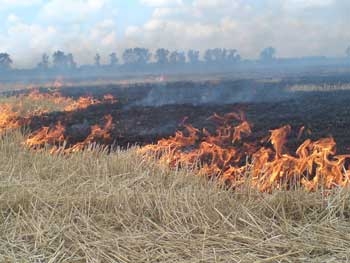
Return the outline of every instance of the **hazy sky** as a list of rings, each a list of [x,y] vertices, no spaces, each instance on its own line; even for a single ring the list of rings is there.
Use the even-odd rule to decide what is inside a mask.
[[[73,53],[78,63],[91,63],[96,52],[100,53],[105,60],[111,51],[116,51],[119,55],[125,47],[141,46],[153,49],[160,47],[183,50],[191,47],[201,50],[212,47],[237,48],[244,58],[256,58],[263,47],[270,46],[276,47],[278,56],[282,57],[311,55],[343,56],[346,47],[350,45],[350,0],[0,0],[0,52],[7,52],[11,54],[16,66],[26,67],[37,63],[43,52],[51,53],[58,49]]]

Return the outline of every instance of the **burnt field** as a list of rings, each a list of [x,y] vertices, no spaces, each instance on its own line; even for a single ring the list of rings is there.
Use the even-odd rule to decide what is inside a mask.
[[[243,111],[252,127],[254,136],[261,138],[268,135],[268,131],[288,124],[292,126],[292,132],[288,141],[288,147],[293,148],[307,138],[316,139],[331,136],[337,141],[337,153],[344,153],[349,151],[350,143],[349,129],[350,123],[350,90],[340,90],[335,88],[321,91],[295,90],[291,88],[299,84],[288,81],[271,82],[267,81],[229,81],[223,82],[209,81],[204,83],[178,82],[162,84],[115,85],[85,88],[81,87],[63,87],[59,89],[62,96],[75,98],[88,95],[98,99],[109,93],[117,98],[116,102],[99,103],[73,112],[59,111],[46,112],[33,118],[28,126],[30,130],[34,131],[44,126],[51,127],[59,121],[65,128],[65,136],[72,143],[78,142],[89,134],[89,127],[96,124],[103,125],[105,115],[112,115],[113,123],[109,131],[112,139],[108,142],[124,147],[136,144],[143,145],[155,142],[159,139],[173,135],[175,131],[184,129],[184,124],[190,124],[199,129],[205,128],[214,132],[215,126],[211,118],[214,113],[222,115],[232,112]],[[28,90],[12,92],[5,92],[4,96],[27,94]],[[303,134],[297,138],[297,133],[301,127],[305,127]],[[43,93],[51,93],[50,89],[39,89]]]
[[[350,153],[348,130],[350,122],[348,102],[350,98],[346,85],[330,85],[274,81],[250,81],[210,82],[180,82],[161,84],[116,85],[92,87],[64,87],[33,89],[4,93],[0,100],[0,159],[1,201],[0,262],[68,262],[125,262],[348,262],[350,240],[349,233],[350,203],[350,155],[339,155],[334,151],[336,139],[338,153]]]

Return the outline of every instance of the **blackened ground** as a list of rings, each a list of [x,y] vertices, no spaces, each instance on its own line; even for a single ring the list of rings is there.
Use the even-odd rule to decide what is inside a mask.
[[[95,124],[103,125],[105,123],[104,116],[108,114],[112,115],[114,122],[114,126],[111,132],[116,143],[121,146],[126,146],[136,144],[142,145],[155,142],[159,139],[173,135],[175,131],[183,129],[183,123],[191,124],[197,128],[207,128],[214,132],[215,124],[208,119],[213,113],[222,114],[240,110],[245,111],[248,119],[253,125],[254,136],[261,138],[269,135],[269,130],[288,124],[292,125],[293,131],[290,137],[289,146],[292,152],[305,138],[318,139],[324,137],[333,136],[337,142],[338,148],[338,153],[350,152],[350,91],[334,91],[332,92],[304,92],[295,93],[288,99],[276,101],[238,103],[228,104],[210,104],[194,105],[186,104],[166,105],[154,107],[150,106],[139,106],[125,100],[115,104],[94,105],[86,109],[71,113],[61,112],[55,112],[33,119],[29,128],[35,130],[43,126],[52,126],[58,121],[67,126],[66,135],[71,143],[81,141],[90,131],[88,127]],[[302,136],[299,141],[295,138],[300,126],[305,126],[307,132]]]
[[[292,125],[293,129],[288,145],[292,152],[304,139],[309,138],[316,140],[324,137],[333,136],[337,142],[339,153],[350,152],[350,90],[337,90],[320,92],[304,91],[293,92],[288,89],[294,85],[321,84],[333,85],[350,83],[347,79],[342,82],[339,78],[320,78],[290,79],[277,81],[271,80],[248,80],[192,82],[152,83],[125,85],[105,85],[93,87],[69,87],[60,89],[61,95],[75,98],[85,95],[91,95],[97,98],[102,98],[106,94],[111,94],[118,98],[118,103],[97,105],[75,112],[54,112],[32,119],[29,129],[34,131],[43,126],[53,126],[59,121],[66,126],[66,137],[70,143],[81,141],[89,134],[91,125],[97,124],[103,126],[105,122],[104,116],[111,114],[115,123],[111,132],[114,142],[123,147],[135,144],[142,145],[155,142],[159,139],[173,135],[175,131],[183,129],[183,123],[191,124],[197,128],[205,128],[215,132],[215,124],[207,119],[215,113],[222,114],[242,110],[246,113],[248,119],[253,125],[254,136],[260,139],[269,135],[269,130],[288,124]],[[301,126],[305,126],[306,133],[297,141],[296,136]],[[27,93],[28,90],[2,93],[7,96]],[[42,92],[51,92],[47,89],[41,89]]]

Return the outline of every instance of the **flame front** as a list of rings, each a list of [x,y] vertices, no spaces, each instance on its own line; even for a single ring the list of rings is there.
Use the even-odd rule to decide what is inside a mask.
[[[43,93],[38,90],[40,89],[32,89],[29,93],[28,95],[21,97],[26,97],[34,101],[47,101],[51,102],[55,104],[68,103],[73,103],[73,100],[69,98],[67,98],[61,95],[61,93],[56,90],[52,93]]]
[[[270,192],[275,189],[289,189],[301,186],[310,192],[320,188],[330,189],[336,187],[344,187],[350,184],[349,178],[350,170],[345,167],[350,159],[350,155],[336,155],[336,144],[333,138],[325,138],[315,141],[309,139],[300,144],[295,151],[289,150],[287,146],[292,127],[288,125],[270,131],[270,135],[261,141],[254,135],[252,126],[241,111],[222,116],[215,114],[210,118],[216,125],[216,131],[212,132],[206,129],[201,130],[186,124],[183,131],[177,131],[173,137],[159,140],[157,144],[144,146],[140,150],[140,154],[156,156],[161,162],[173,167],[178,166],[196,168],[199,174],[212,178],[216,178],[221,183],[236,188],[248,182],[253,187],[264,192]],[[70,153],[82,151],[94,145],[109,145],[113,143],[113,119],[111,115],[106,115],[103,120],[89,124],[88,121],[82,125],[87,132],[76,142],[69,132],[70,127],[65,126],[65,119],[38,128],[29,134],[23,144],[30,149],[39,150],[47,146],[51,148],[50,153]],[[20,101],[12,104],[0,104],[0,134],[32,124],[33,119],[40,120],[49,110],[44,107],[29,110],[25,110],[22,102],[26,99],[39,102],[47,101],[56,105],[66,117],[74,116],[73,112],[82,111],[91,106],[118,102],[112,95],[106,95],[100,99],[87,96],[76,99],[64,97],[57,89],[50,93],[42,93],[38,90],[34,89],[26,95],[19,97]],[[297,136],[298,140],[302,137],[305,127],[301,127]]]
[[[21,125],[19,121],[19,114],[13,110],[13,109],[10,105],[6,104],[2,104],[4,105],[0,105],[0,135],[4,133],[5,131],[19,128],[22,126]]]
[[[108,94],[101,99],[96,99],[90,96],[79,97],[77,100],[62,96],[60,92],[56,89],[52,92],[43,93],[36,89],[31,89],[29,93],[25,95],[20,95],[14,103],[10,104],[0,104],[0,135],[8,131],[14,130],[31,124],[35,116],[39,120],[43,115],[48,113],[49,109],[42,108],[36,104],[28,109],[23,105],[25,100],[29,100],[27,104],[32,105],[32,102],[45,102],[44,108],[48,102],[62,107],[62,111],[70,114],[74,112],[88,108],[89,106],[107,103],[108,104],[116,103],[117,101],[112,95]],[[65,135],[67,129],[60,121],[55,124],[45,126],[31,132],[22,144],[31,149],[38,150],[43,149],[44,146],[51,147],[51,153],[62,152],[69,153],[83,150],[93,143],[108,144],[112,141],[110,134],[113,124],[113,119],[111,115],[104,116],[105,122],[105,126],[100,126],[96,124],[90,127],[91,132],[83,141],[72,144],[67,142],[70,138]]]
[[[91,145],[100,142],[103,146],[112,142],[112,139],[110,133],[111,130],[113,125],[113,119],[111,115],[108,115],[104,117],[104,118],[106,122],[104,126],[102,128],[98,125],[93,125],[91,128],[91,132],[86,138],[83,142],[80,142],[74,145],[69,148],[63,150],[64,153],[69,153],[82,151]],[[57,149],[58,153],[59,152],[63,149]]]
[[[270,192],[275,189],[288,189],[301,186],[311,192],[321,187],[329,189],[340,186],[349,186],[349,171],[344,169],[345,161],[349,159],[350,155],[336,155],[334,138],[326,138],[315,141],[307,140],[299,146],[294,154],[289,154],[285,146],[292,127],[288,125],[270,131],[269,139],[262,143],[257,140],[253,140],[251,125],[239,114],[234,113],[223,116],[214,115],[211,119],[219,125],[214,135],[205,130],[201,131],[190,126],[186,126],[185,132],[178,132],[172,137],[160,140],[157,144],[146,146],[140,149],[141,153],[146,155],[150,154],[158,156],[160,161],[172,166],[197,166],[200,174],[210,177],[215,177],[222,183],[234,188],[238,187],[247,182],[259,191]],[[232,125],[235,119],[236,125]]]
[[[63,143],[65,140],[64,131],[65,133],[65,127],[59,122],[53,128],[47,127],[43,127],[37,131],[31,134],[24,144],[32,148],[37,149],[45,145],[54,145],[58,143]]]

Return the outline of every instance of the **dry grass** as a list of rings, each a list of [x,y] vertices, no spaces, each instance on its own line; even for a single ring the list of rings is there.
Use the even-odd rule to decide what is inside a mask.
[[[17,133],[0,139],[0,262],[276,262],[350,262],[350,191],[339,190],[325,198],[321,192],[307,193],[302,191],[278,192],[271,195],[255,193],[247,188],[238,192],[224,190],[201,178],[192,176],[190,171],[172,171],[141,159],[134,149],[107,154],[94,152],[87,152],[65,156],[52,156],[44,152],[34,154],[20,146],[21,134]]]
[[[7,104],[12,106],[14,111],[18,112],[20,116],[24,116],[29,113],[34,112],[47,112],[62,111],[65,107],[69,105],[70,101],[67,100],[67,102],[63,101],[60,103],[55,103],[49,100],[34,100],[30,98],[26,97],[17,97],[14,96],[10,97],[0,97],[0,104]]]

